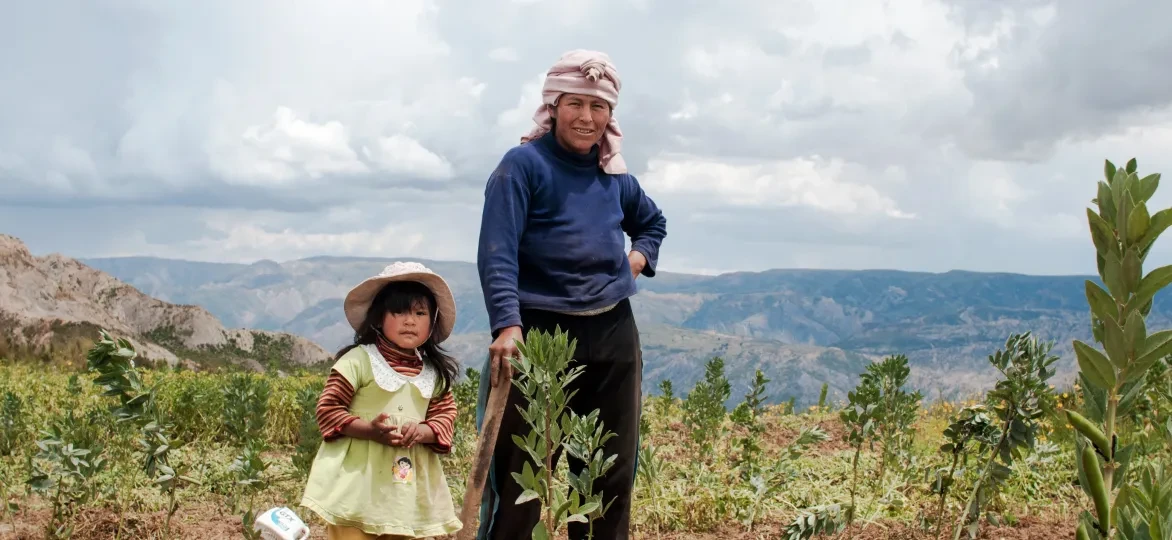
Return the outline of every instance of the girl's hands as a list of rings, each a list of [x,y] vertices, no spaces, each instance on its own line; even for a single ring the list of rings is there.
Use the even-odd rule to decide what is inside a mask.
[[[388,433],[395,430],[395,427],[389,423],[389,416],[385,413],[380,413],[376,418],[371,421],[372,427],[379,433]]]
[[[391,425],[387,416],[384,412],[374,419],[371,423],[375,435],[374,439],[383,444],[390,446],[411,448],[414,444],[427,444],[435,441],[434,431],[426,424],[407,422],[400,426]]]
[[[398,431],[390,434],[390,441],[393,446],[411,447],[415,444],[423,444],[434,442],[435,435],[432,429],[426,424],[412,422],[408,422],[398,427]]]

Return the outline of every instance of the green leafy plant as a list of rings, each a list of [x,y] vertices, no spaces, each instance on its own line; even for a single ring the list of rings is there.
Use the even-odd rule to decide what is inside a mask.
[[[1164,427],[1172,420],[1172,372],[1168,364],[1172,364],[1172,356],[1168,356],[1152,365],[1146,373],[1138,396],[1132,403],[1130,409],[1120,410],[1116,424],[1117,438],[1129,437],[1133,449],[1133,466],[1150,465],[1158,460],[1161,453],[1172,449],[1167,445]],[[1095,410],[1090,415],[1096,422],[1101,422],[1105,408],[1098,407],[1100,403],[1104,403],[1106,398],[1105,392],[1095,389]]]
[[[947,441],[942,444],[939,450],[950,457],[950,465],[947,470],[938,469],[931,486],[931,492],[939,494],[939,502],[936,514],[937,534],[938,539],[943,531],[945,521],[944,514],[946,502],[952,486],[958,464],[967,463],[969,453],[974,450],[970,443],[975,443],[977,456],[982,454],[986,448],[996,444],[999,433],[986,408],[982,404],[962,409],[952,420],[943,433]]]
[[[159,405],[157,397],[157,387],[146,385],[134,362],[137,354],[131,343],[123,338],[114,339],[107,331],[101,330],[97,341],[87,354],[87,368],[96,374],[92,384],[102,387],[104,396],[117,398],[119,404],[110,411],[118,422],[132,423],[138,427],[140,434],[138,445],[142,452],[143,470],[167,498],[167,516],[164,527],[164,537],[169,537],[172,518],[179,509],[177,490],[180,482],[196,482],[189,477],[180,475],[170,462],[171,451],[177,446],[170,435],[175,427],[168,422]]]
[[[881,444],[878,478],[881,484],[888,469],[897,465],[896,458],[909,448],[913,441],[914,435],[913,423],[916,418],[919,403],[922,398],[920,391],[908,392],[903,388],[907,382],[910,375],[907,356],[902,355],[887,356],[880,362],[867,365],[866,370],[860,377],[866,383],[870,383],[878,389],[879,394],[874,411],[875,429],[876,438]]]
[[[797,438],[784,448],[780,454],[770,466],[754,475],[748,480],[752,488],[751,501],[744,510],[745,516],[742,521],[751,531],[764,501],[776,495],[784,487],[799,475],[795,462],[813,445],[827,440],[828,436],[821,428],[815,426],[802,429]]]
[[[669,379],[665,379],[660,382],[659,387],[661,394],[661,396],[665,401],[670,402],[674,400],[674,393],[672,381]]]
[[[268,449],[268,443],[263,437],[272,385],[266,376],[249,373],[237,373],[230,375],[226,385],[222,390],[225,406],[224,428],[239,451],[229,469],[234,476],[232,496],[232,506],[236,512],[244,511],[241,515],[243,537],[254,540],[259,537],[259,532],[253,529],[255,497],[269,485],[265,475],[269,465],[261,455]],[[243,498],[245,505],[240,504]]]
[[[646,442],[641,445],[639,452],[639,465],[637,469],[637,477],[642,487],[646,489],[652,505],[650,518],[658,535],[668,516],[666,509],[662,506],[663,494],[663,483],[666,465],[664,460],[658,453],[658,447],[650,442]]]
[[[824,410],[826,407],[826,402],[828,394],[828,383],[824,382],[821,387],[820,393],[817,406],[819,410]]]
[[[34,459],[30,459],[31,474],[27,482],[30,488],[50,500],[52,507],[51,517],[45,528],[46,538],[70,538],[73,530],[73,517],[79,507],[92,499],[98,485],[92,481],[107,465],[103,447],[95,433],[86,432],[85,423],[90,419],[77,419],[70,410],[64,417],[55,420],[45,429],[41,430],[41,438],[35,442],[39,450]]]
[[[860,376],[860,381],[854,390],[848,393],[846,407],[839,412],[839,418],[849,431],[846,439],[854,449],[850,490],[851,502],[845,510],[847,526],[852,525],[857,512],[857,501],[859,462],[864,444],[873,450],[875,441],[881,442],[879,461],[878,479],[881,484],[887,468],[895,464],[896,457],[906,452],[913,440],[914,432],[912,427],[921,397],[919,392],[908,392],[903,388],[910,374],[907,358],[901,354],[885,357],[881,362],[869,364]]]
[[[782,538],[786,540],[807,540],[818,535],[833,534],[841,531],[847,526],[844,514],[849,514],[849,510],[845,513],[840,505],[833,504],[813,507],[803,510],[785,529],[782,534]]]
[[[0,397],[0,458],[7,458],[13,456],[24,439],[27,422],[23,400],[11,390],[5,389]],[[9,500],[9,493],[13,486],[11,480],[0,476],[0,517],[5,518],[15,514],[19,507],[16,502]]]
[[[224,418],[224,426],[233,443],[240,448],[261,436],[265,426],[267,407],[272,388],[269,381],[266,377],[249,373],[238,373],[231,375],[222,391],[225,405]]]
[[[229,471],[234,475],[234,480],[237,490],[233,495],[235,511],[240,511],[241,507],[239,503],[242,496],[246,501],[243,507],[244,511],[241,516],[243,536],[250,540],[256,540],[262,537],[259,530],[255,530],[253,524],[255,520],[254,505],[257,495],[265,489],[268,483],[264,475],[268,468],[268,463],[262,458],[262,453],[267,450],[268,444],[262,439],[249,439],[229,467]]]
[[[661,394],[654,399],[653,404],[665,415],[672,415],[677,401],[671,379],[664,379],[657,385]]]
[[[1172,540],[1172,475],[1166,463],[1162,466],[1150,465],[1143,468],[1136,482],[1129,490],[1130,504],[1119,509],[1123,519],[1119,520],[1120,533],[1124,538],[1133,539]]]
[[[572,458],[586,465],[576,474],[572,471],[567,472],[567,481],[573,493],[569,498],[570,510],[574,509],[574,496],[581,497],[582,504],[569,513],[569,517],[580,515],[587,517],[588,527],[588,537],[593,539],[593,522],[604,515],[614,501],[604,502],[602,493],[593,493],[593,483],[607,473],[613,466],[618,455],[604,456],[604,444],[616,435],[612,432],[606,431],[598,418],[600,412],[596,409],[585,415],[578,415],[570,411],[565,423],[569,436],[564,445],[565,450]]]
[[[293,463],[297,471],[304,477],[308,476],[322,438],[316,419],[316,405],[324,385],[321,381],[317,383],[301,388],[296,395],[296,402],[301,412],[298,436],[298,441],[293,459]]]
[[[513,441],[529,455],[531,461],[524,464],[521,473],[511,474],[524,491],[514,504],[538,502],[544,517],[535,525],[532,535],[533,540],[546,540],[554,537],[561,528],[572,522],[587,523],[592,537],[592,523],[604,514],[610,503],[604,503],[602,494],[593,494],[592,483],[612,467],[617,455],[604,455],[603,446],[614,434],[606,430],[598,419],[598,410],[580,416],[567,407],[577,391],[569,388],[585,369],[580,365],[571,366],[576,345],[559,327],[551,334],[531,328],[523,343],[518,342],[520,357],[511,360],[517,375],[513,381],[525,397],[526,406],[517,406],[529,430],[525,436],[513,435]],[[583,465],[577,473],[572,470],[567,472],[568,492],[555,489],[556,458],[564,450]]]
[[[1107,289],[1086,280],[1086,295],[1090,308],[1093,339],[1102,349],[1078,340],[1073,341],[1090,418],[1074,411],[1066,411],[1070,423],[1082,436],[1076,443],[1076,461],[1081,487],[1093,504],[1094,513],[1083,512],[1077,530],[1078,538],[1140,538],[1136,524],[1144,520],[1126,509],[1129,492],[1127,470],[1135,449],[1133,444],[1120,444],[1117,420],[1127,416],[1141,392],[1146,374],[1158,361],[1172,353],[1172,329],[1149,333],[1146,323],[1155,294],[1172,283],[1172,266],[1160,267],[1145,275],[1143,265],[1157,239],[1172,223],[1172,208],[1151,214],[1146,205],[1159,187],[1159,173],[1140,177],[1137,173],[1137,162],[1133,157],[1123,169],[1106,160],[1104,168],[1105,180],[1098,182],[1096,198],[1091,201],[1098,207],[1086,209],[1100,279]],[[1148,515],[1148,523],[1162,519],[1160,515]]]
[[[967,529],[971,538],[977,538],[982,504],[997,487],[1010,477],[1014,461],[1022,458],[1024,452],[1033,451],[1041,420],[1053,397],[1048,380],[1056,374],[1053,365],[1059,358],[1050,354],[1053,344],[1040,342],[1027,332],[1011,335],[1007,340],[1004,348],[989,356],[989,361],[1003,376],[988,395],[997,419],[999,434],[962,511],[954,532],[953,540],[958,540],[962,532]]]
[[[762,419],[765,411],[764,403],[767,398],[764,394],[766,386],[770,381],[759,368],[755,374],[750,390],[746,393],[745,398],[734,410],[730,419],[745,430],[745,435],[736,440],[741,452],[736,464],[740,472],[742,480],[747,481],[753,477],[760,474],[762,449],[760,444],[762,436],[765,430],[765,425]]]
[[[24,403],[17,395],[9,390],[5,390],[0,398],[0,457],[9,456],[13,454],[26,429],[26,420],[23,408]]]
[[[724,360],[720,357],[713,357],[706,363],[704,380],[696,383],[683,402],[683,420],[695,456],[711,455],[716,441],[724,438],[723,422],[726,416],[725,402],[730,398],[731,386],[724,373]]]
[[[861,454],[864,445],[873,446],[876,423],[876,414],[880,399],[880,390],[873,377],[861,377],[860,383],[847,396],[847,405],[839,414],[840,420],[848,430],[846,440],[854,450],[852,461],[852,476],[850,486],[850,503],[846,510],[846,525],[850,526],[853,522],[856,513],[859,464]]]

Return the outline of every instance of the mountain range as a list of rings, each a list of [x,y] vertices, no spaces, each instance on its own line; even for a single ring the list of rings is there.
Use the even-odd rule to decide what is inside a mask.
[[[828,383],[830,399],[843,399],[867,363],[890,354],[906,354],[912,366],[912,385],[930,398],[955,398],[991,387],[998,375],[986,360],[1012,333],[1028,331],[1055,344],[1054,353],[1062,357],[1058,380],[1071,381],[1075,368],[1070,341],[1090,338],[1089,315],[1083,289],[1088,276],[1040,276],[959,271],[936,273],[877,270],[776,270],[704,276],[660,271],[655,278],[639,278],[639,294],[632,298],[644,345],[644,391],[654,392],[660,381],[671,380],[677,393],[684,393],[703,376],[705,362],[716,355],[722,357],[734,391],[729,403],[740,400],[757,368],[772,380],[767,389],[770,403],[794,398],[802,406],[816,401],[822,383]],[[341,299],[350,287],[397,259],[419,261],[446,277],[456,296],[459,319],[447,349],[470,367],[481,368],[489,341],[488,320],[474,263],[412,259],[315,257],[280,263],[266,260],[250,264],[214,263],[140,257],[84,259],[84,264],[107,273],[162,301],[201,306],[228,326],[289,333],[307,338],[332,351],[351,341],[352,335],[342,316]],[[1157,295],[1148,327],[1169,327],[1172,295]]]
[[[84,365],[86,352],[104,328],[115,338],[125,338],[136,348],[142,360],[151,365],[183,366],[195,369],[233,365],[255,370],[273,367],[326,365],[331,355],[308,338],[283,332],[257,329],[227,328],[210,312],[196,305],[177,305],[153,298],[108,274],[57,253],[35,258],[20,240],[0,233],[0,358],[25,359]]]

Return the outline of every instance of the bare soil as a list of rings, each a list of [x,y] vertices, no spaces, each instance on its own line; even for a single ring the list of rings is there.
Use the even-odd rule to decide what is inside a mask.
[[[161,538],[165,517],[163,513],[148,514],[128,513],[123,515],[120,535],[117,513],[100,509],[85,509],[74,520],[74,540],[108,540],[116,538],[142,540]],[[239,516],[222,514],[210,505],[203,507],[187,505],[172,519],[170,538],[197,538],[209,540],[224,540],[241,538],[241,521]],[[984,540],[1064,540],[1073,537],[1074,519],[1065,520],[1055,517],[1025,517],[1015,526],[984,526],[979,537]],[[632,535],[633,540],[778,540],[787,523],[773,520],[758,524],[751,532],[741,526],[729,525],[710,532],[668,532],[640,531]],[[853,535],[846,532],[824,538],[831,540],[936,540],[936,535],[906,524],[882,521],[853,527]],[[11,522],[0,524],[0,540],[39,540],[44,538],[43,529],[50,516],[44,509],[17,516],[14,530]],[[316,526],[311,539],[322,540],[326,538],[324,528]],[[563,533],[557,538],[567,538]]]
[[[829,436],[826,440],[812,446],[810,453],[818,455],[831,454],[852,449],[846,439],[847,431],[841,422],[836,419],[825,419],[818,422],[817,426]],[[780,425],[775,422],[768,422],[762,446],[766,448],[783,448],[795,440],[800,433],[799,429]]]
[[[985,525],[978,536],[978,540],[1067,540],[1073,537],[1075,520],[1066,521],[1056,518],[1030,518],[1024,518],[1014,527],[1005,526],[995,527]],[[657,535],[653,532],[641,534],[632,538],[653,540],[780,540],[787,523],[773,521],[756,525],[753,531],[747,531],[744,527],[730,526],[706,533],[676,532]],[[936,540],[935,530],[925,532],[912,525],[890,522],[881,522],[853,527],[836,535],[815,537],[819,539],[836,540]],[[952,536],[946,531],[942,538],[950,540]]]

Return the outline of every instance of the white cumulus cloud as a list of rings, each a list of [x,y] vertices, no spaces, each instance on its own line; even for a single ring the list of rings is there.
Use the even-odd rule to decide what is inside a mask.
[[[831,213],[862,216],[879,215],[900,219],[916,217],[899,209],[896,202],[870,185],[847,180],[848,167],[842,160],[813,157],[779,161],[733,164],[717,160],[686,157],[672,158],[657,158],[650,161],[648,171],[640,177],[644,188],[655,193],[691,195],[710,204],[715,201],[736,206],[767,207],[781,207],[804,206]]]
[[[387,172],[419,177],[431,180],[445,180],[453,177],[453,167],[447,160],[426,148],[413,138],[399,133],[391,136],[378,139],[373,149],[369,147],[363,147],[363,155],[375,163],[380,169]]]

